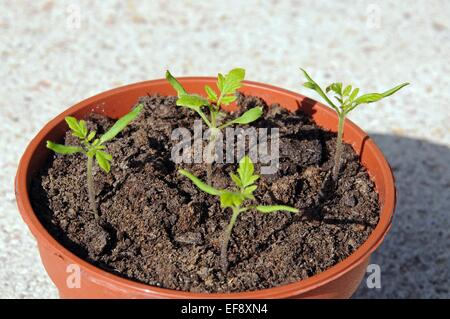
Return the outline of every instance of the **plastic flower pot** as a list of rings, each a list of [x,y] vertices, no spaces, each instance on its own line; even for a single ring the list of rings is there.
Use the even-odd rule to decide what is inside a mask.
[[[76,256],[52,237],[40,222],[31,204],[29,190],[31,179],[44,165],[53,154],[45,147],[45,140],[61,140],[67,128],[64,120],[65,116],[71,115],[80,118],[92,112],[103,114],[112,118],[117,118],[129,112],[140,96],[156,93],[164,95],[176,95],[174,90],[164,78],[125,86],[105,92],[85,100],[71,107],[45,125],[28,146],[19,164],[15,185],[15,190],[18,207],[23,218],[36,239],[43,264],[50,277],[58,289],[61,298],[243,298],[348,298],[354,293],[364,276],[370,256],[380,244],[391,226],[396,198],[394,179],[389,165],[380,150],[367,134],[350,121],[346,119],[344,135],[345,142],[349,143],[360,156],[360,161],[367,169],[376,186],[379,197],[381,212],[379,223],[366,241],[350,256],[327,270],[304,280],[272,288],[254,291],[234,293],[193,293],[160,288],[136,282],[105,271]],[[333,110],[317,102],[299,94],[269,85],[246,81],[240,90],[245,94],[259,96],[269,104],[278,103],[290,110],[301,109],[312,116],[317,124],[328,130],[336,131],[338,119]],[[206,83],[215,88],[215,77],[187,77],[179,79],[188,91],[201,94]],[[80,286],[72,288],[66,283],[73,264],[80,266]]]

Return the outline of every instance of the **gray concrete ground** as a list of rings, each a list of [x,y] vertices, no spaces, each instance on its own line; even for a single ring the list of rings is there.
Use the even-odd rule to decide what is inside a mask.
[[[383,90],[403,81],[410,81],[412,85],[395,96],[374,106],[367,106],[355,111],[351,118],[374,136],[394,168],[398,190],[398,204],[393,229],[372,259],[382,270],[382,289],[370,289],[363,283],[355,296],[359,298],[438,298],[449,297],[450,233],[449,207],[450,201],[450,147],[449,66],[450,46],[449,1],[281,1],[97,1],[0,1],[0,74],[3,82],[0,88],[0,177],[0,298],[57,298],[57,293],[41,265],[35,243],[18,214],[13,193],[13,179],[20,155],[30,140],[46,122],[69,106],[96,93],[124,84],[162,77],[166,68],[170,68],[175,75],[212,75],[236,66],[246,67],[248,79],[269,83],[318,97],[300,86],[302,79],[297,67],[302,66],[311,72],[319,83],[341,80],[357,85],[368,91]]]

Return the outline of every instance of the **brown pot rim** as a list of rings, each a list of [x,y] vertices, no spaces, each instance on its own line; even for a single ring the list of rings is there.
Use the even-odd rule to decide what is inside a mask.
[[[391,226],[396,202],[396,193],[394,179],[391,168],[378,146],[369,138],[366,143],[371,144],[376,160],[382,168],[383,181],[387,196],[381,206],[380,219],[376,227],[365,242],[353,253],[342,261],[322,272],[306,279],[292,283],[266,289],[242,292],[222,293],[195,293],[155,287],[124,278],[101,269],[78,257],[54,239],[40,222],[32,207],[29,195],[27,181],[27,174],[31,158],[47,133],[54,129],[57,124],[63,121],[64,117],[74,113],[88,105],[92,105],[108,96],[139,87],[145,87],[151,84],[158,84],[165,83],[166,79],[149,80],[123,86],[103,92],[82,101],[69,108],[47,123],[32,140],[27,147],[19,163],[15,181],[15,193],[18,207],[22,217],[39,243],[56,250],[69,261],[80,265],[84,273],[91,275],[91,279],[97,282],[103,281],[104,285],[127,290],[143,294],[148,294],[162,298],[188,298],[193,299],[202,298],[243,298],[247,299],[260,298],[288,298],[316,288],[336,279],[354,268],[371,254],[381,243]],[[244,87],[258,87],[270,92],[286,95],[301,101],[305,96],[285,89],[270,85],[251,81],[244,81]],[[182,77],[178,78],[182,83],[195,82],[201,82],[207,84],[215,84],[216,77]],[[363,137],[368,135],[350,120],[346,119],[345,130],[352,130]],[[335,111],[319,102],[314,101],[316,107],[329,115],[336,117]],[[335,128],[325,128],[335,132]]]

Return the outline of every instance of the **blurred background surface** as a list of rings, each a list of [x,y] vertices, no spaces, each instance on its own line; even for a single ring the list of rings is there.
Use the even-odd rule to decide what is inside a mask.
[[[325,84],[338,80],[356,85],[364,91],[381,91],[408,80],[412,84],[394,96],[374,105],[364,106],[353,112],[349,117],[374,137],[393,167],[398,186],[398,204],[393,227],[382,246],[374,255],[372,262],[380,265],[382,272],[382,289],[369,289],[363,282],[355,298],[449,298],[450,234],[450,105],[450,62],[450,2],[445,0],[373,1],[358,0],[348,1],[242,1],[238,0],[218,1],[193,0],[189,1],[14,1],[0,0],[0,75],[3,82],[0,88],[0,213],[0,298],[58,298],[57,292],[42,267],[35,242],[18,214],[15,202],[13,183],[18,161],[27,144],[44,124],[71,105],[95,94],[125,84],[163,77],[166,69],[170,68],[174,75],[214,75],[240,65],[247,70],[247,79],[273,84],[320,99],[313,92],[301,87],[303,79],[298,69],[304,66],[318,83]]]

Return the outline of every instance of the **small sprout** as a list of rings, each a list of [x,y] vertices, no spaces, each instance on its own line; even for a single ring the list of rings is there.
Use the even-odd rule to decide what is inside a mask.
[[[201,190],[208,194],[220,197],[220,204],[223,209],[231,208],[232,212],[232,217],[225,231],[221,249],[221,256],[220,261],[223,272],[227,272],[228,268],[227,250],[233,227],[240,213],[255,209],[261,213],[270,213],[278,211],[286,211],[294,213],[298,213],[298,209],[289,206],[281,205],[266,206],[262,205],[244,205],[246,200],[255,201],[253,193],[257,188],[255,182],[259,179],[260,175],[254,175],[254,166],[251,160],[248,156],[244,156],[239,163],[239,167],[237,170],[237,175],[231,172],[230,176],[236,187],[233,191],[222,189],[217,189],[205,183],[195,176],[185,170],[179,170],[179,173],[187,177]]]
[[[85,121],[69,116],[65,118],[65,120],[72,132],[72,135],[79,138],[82,146],[68,146],[55,143],[51,141],[47,141],[46,147],[57,153],[66,155],[78,153],[84,153],[87,157],[87,184],[90,207],[95,217],[98,218],[98,213],[95,198],[94,181],[92,171],[94,158],[101,169],[107,173],[109,173],[111,166],[112,156],[103,150],[106,148],[104,144],[112,139],[118,134],[132,121],[139,115],[144,106],[140,104],[130,112],[121,118],[104,134],[99,138],[95,138],[97,133],[94,131],[89,132]]]
[[[194,94],[189,94],[177,80],[173,77],[169,71],[166,71],[166,78],[176,91],[178,96],[177,105],[188,108],[198,113],[210,130],[207,158],[207,177],[208,183],[211,183],[212,173],[212,165],[214,158],[217,136],[219,131],[231,125],[238,124],[248,124],[258,119],[263,113],[262,107],[255,107],[245,112],[239,117],[225,123],[218,123],[223,114],[220,110],[222,106],[228,105],[237,99],[236,92],[242,85],[245,75],[245,70],[241,68],[235,68],[225,75],[218,73],[217,86],[220,92],[218,93],[208,85],[204,87],[207,98]],[[209,110],[209,118],[203,111],[204,106]]]
[[[301,69],[307,81],[302,85],[317,92],[328,104],[331,107],[337,112],[339,120],[338,125],[338,132],[332,172],[333,181],[336,182],[341,169],[342,143],[342,139],[345,119],[348,114],[357,107],[362,104],[366,104],[376,102],[395,93],[410,83],[404,83],[393,88],[383,93],[369,93],[358,96],[359,92],[359,88],[352,88],[351,84],[344,87],[342,83],[333,83],[326,87],[325,93],[321,88],[309,75],[304,69]],[[338,105],[334,104],[327,94],[331,91],[334,93],[334,97],[337,101]]]

